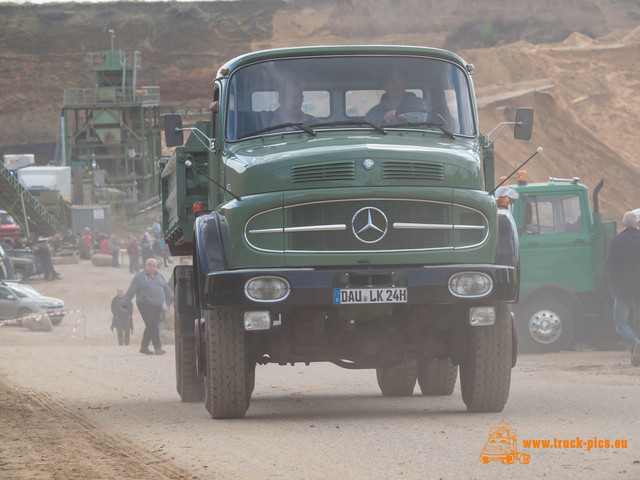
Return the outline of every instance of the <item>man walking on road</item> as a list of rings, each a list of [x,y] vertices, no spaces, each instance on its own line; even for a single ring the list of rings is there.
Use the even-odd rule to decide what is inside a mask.
[[[638,230],[639,218],[633,211],[627,211],[623,217],[624,230],[611,240],[607,254],[606,267],[612,285],[614,300],[614,310],[613,315],[617,333],[621,336],[631,353],[631,365],[640,367],[640,341],[637,332],[640,327],[640,230]]]
[[[154,257],[145,261],[145,268],[134,275],[131,283],[122,301],[123,306],[129,306],[134,296],[136,296],[136,304],[145,324],[140,352],[149,355],[154,354],[149,349],[149,342],[153,344],[156,356],[166,353],[161,347],[158,324],[161,318],[162,311],[166,312],[173,299],[173,293],[163,277],[157,270],[157,262]]]

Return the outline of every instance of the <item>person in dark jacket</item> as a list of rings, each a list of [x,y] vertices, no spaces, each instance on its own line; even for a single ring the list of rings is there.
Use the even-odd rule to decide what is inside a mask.
[[[614,310],[613,315],[617,333],[621,336],[631,353],[631,362],[633,366],[640,366],[640,340],[638,336],[638,328],[640,328],[640,230],[638,230],[639,218],[632,210],[624,214],[622,223],[625,229],[611,240],[607,254],[606,263],[607,272],[612,285],[614,300]]]
[[[48,239],[40,239],[37,243],[37,248],[35,251],[36,255],[39,257],[44,275],[44,280],[54,280],[62,278],[55,270],[52,263],[51,258],[51,252],[49,244]]]
[[[122,288],[117,288],[117,295],[112,300],[111,305],[111,309],[113,316],[111,327],[111,332],[116,328],[118,339],[118,343],[120,346],[125,345],[129,345],[130,341],[130,334],[133,333],[132,310],[128,304],[126,309],[123,305],[124,292]]]
[[[380,100],[380,103],[372,108],[366,113],[365,120],[378,126],[416,122],[426,122],[428,118],[427,108],[427,104],[425,100],[406,90],[406,80],[404,74],[397,68],[393,68],[383,76],[383,87],[385,91]]]
[[[166,282],[163,276],[157,270],[157,262],[155,258],[150,258],[145,263],[145,268],[134,275],[131,283],[122,301],[122,305],[129,307],[134,296],[136,296],[136,304],[145,324],[140,352],[149,355],[153,353],[149,349],[149,342],[153,344],[156,356],[166,353],[161,347],[158,324],[161,319],[161,313],[169,310],[169,306],[173,301],[173,292]]]
[[[129,258],[129,269],[130,273],[136,273],[140,269],[139,264],[140,251],[140,247],[136,239],[129,235],[127,239],[126,247]]]
[[[154,253],[149,242],[143,239],[140,244],[142,261],[143,265],[145,265],[147,260],[151,258],[155,258]]]

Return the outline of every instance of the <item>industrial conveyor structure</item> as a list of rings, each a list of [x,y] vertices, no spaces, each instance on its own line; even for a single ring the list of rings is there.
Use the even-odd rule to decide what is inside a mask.
[[[29,237],[42,236],[51,236],[58,232],[64,232],[64,225],[54,216],[32,195],[27,190],[10,171],[0,161],[0,204],[14,219],[21,227],[24,235]]]

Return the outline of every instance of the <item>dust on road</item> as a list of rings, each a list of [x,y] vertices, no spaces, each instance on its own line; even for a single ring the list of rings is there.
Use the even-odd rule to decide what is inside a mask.
[[[510,398],[504,411],[497,414],[468,414],[457,389],[451,397],[381,398],[373,370],[350,371],[328,364],[297,365],[293,367],[257,366],[255,392],[245,420],[212,421],[201,403],[181,404],[175,386],[171,331],[163,334],[168,355],[158,357],[138,354],[143,322],[137,312],[134,316],[135,330],[131,346],[119,347],[110,329],[110,301],[117,287],[126,287],[131,277],[126,268],[95,267],[86,261],[76,265],[57,265],[64,278],[59,282],[33,281],[34,286],[49,295],[63,298],[68,309],[85,309],[86,317],[68,316],[51,332],[32,332],[20,327],[0,327],[0,477],[13,479],[124,478],[216,479],[263,478],[328,479],[453,478],[640,478],[640,423],[637,417],[640,369],[631,367],[627,351],[587,351],[520,357],[514,372]],[[478,457],[492,427],[506,421],[518,430],[518,448],[531,456],[530,465],[481,464]],[[522,449],[524,439],[577,438],[626,439],[627,449]],[[168,276],[171,270],[162,267],[161,272]]]

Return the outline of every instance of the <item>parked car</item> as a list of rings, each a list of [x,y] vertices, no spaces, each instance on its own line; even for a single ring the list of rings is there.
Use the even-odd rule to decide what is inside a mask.
[[[17,240],[22,236],[22,232],[21,228],[15,221],[11,215],[9,215],[7,211],[3,209],[0,209],[0,238],[9,238],[13,241]]]
[[[26,280],[30,276],[43,274],[41,262],[38,256],[30,249],[12,249],[5,252],[14,261],[14,279],[22,281]],[[18,278],[17,269],[18,271],[19,266],[23,266],[24,274],[25,274],[23,278]],[[30,271],[27,264],[25,264],[25,261],[33,265]]]
[[[65,314],[65,308],[64,301],[60,299],[43,295],[33,287],[24,283],[13,280],[0,280],[0,319],[11,319],[23,317],[40,312],[46,312],[54,325],[60,324]]]

